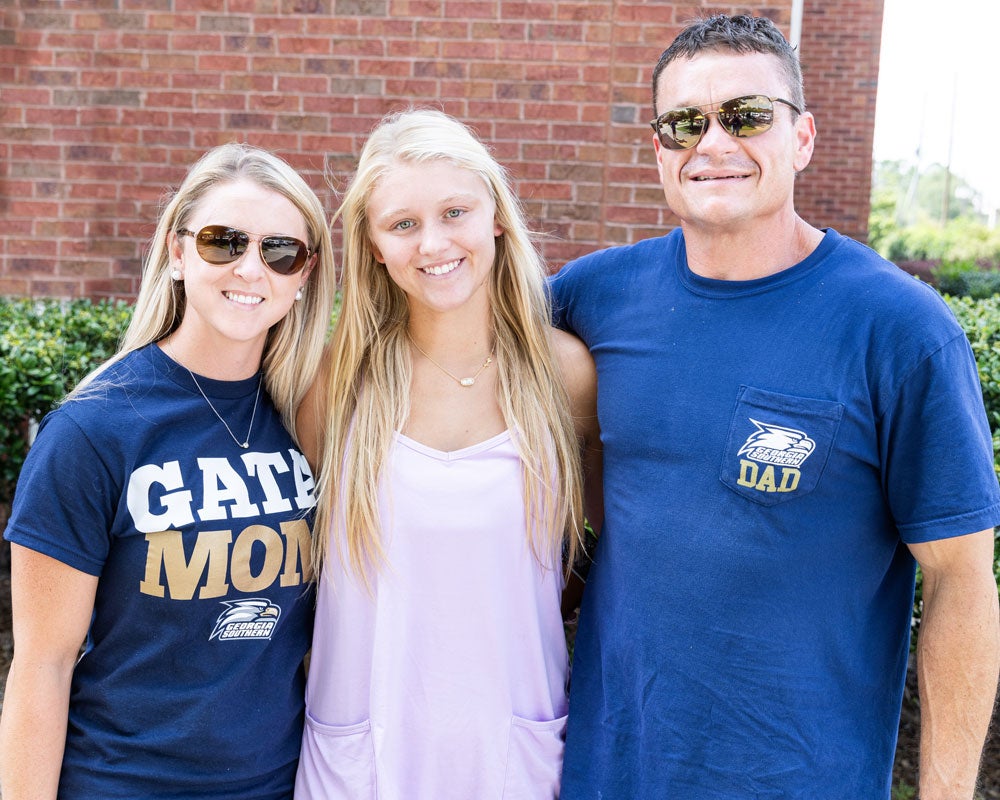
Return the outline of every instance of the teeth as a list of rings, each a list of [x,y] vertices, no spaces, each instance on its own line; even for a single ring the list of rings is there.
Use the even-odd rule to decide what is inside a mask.
[[[422,271],[428,274],[435,275],[437,276],[446,274],[457,268],[460,262],[460,258],[455,260],[438,266],[432,267],[422,268]]]
[[[240,304],[251,305],[255,305],[263,302],[263,298],[259,296],[252,296],[234,293],[235,292],[225,292],[225,296],[229,299]]]

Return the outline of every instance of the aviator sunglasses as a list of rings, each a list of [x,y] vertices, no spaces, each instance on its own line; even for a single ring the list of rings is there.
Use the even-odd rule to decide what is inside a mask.
[[[697,145],[708,127],[708,116],[715,113],[722,128],[736,138],[747,138],[764,133],[772,127],[773,121],[774,103],[779,102],[790,107],[798,114],[803,113],[794,103],[781,98],[773,98],[762,95],[748,95],[721,102],[716,111],[703,111],[696,106],[667,110],[650,123],[662,146],[672,150],[685,150]]]
[[[221,225],[209,225],[202,228],[196,233],[187,229],[177,229],[177,236],[194,236],[197,251],[203,260],[210,264],[217,265],[230,264],[243,256],[252,241],[257,240],[261,258],[271,270],[281,275],[291,275],[302,269],[311,254],[306,244],[293,237],[281,235],[271,235],[256,237],[241,230]]]

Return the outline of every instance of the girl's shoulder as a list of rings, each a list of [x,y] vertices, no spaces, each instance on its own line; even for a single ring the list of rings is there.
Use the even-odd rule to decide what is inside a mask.
[[[553,353],[571,401],[575,403],[580,398],[588,398],[596,392],[597,373],[593,358],[586,344],[575,335],[567,331],[552,327],[550,331]]]

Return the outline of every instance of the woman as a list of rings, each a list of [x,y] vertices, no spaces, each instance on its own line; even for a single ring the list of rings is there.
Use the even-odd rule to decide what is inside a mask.
[[[558,792],[566,702],[567,656],[560,610],[564,557],[571,560],[582,525],[581,443],[588,455],[590,496],[599,497],[599,452],[594,365],[583,343],[550,327],[542,263],[529,239],[523,215],[502,168],[466,127],[440,112],[415,110],[387,118],[369,137],[339,213],[344,225],[343,307],[328,356],[298,418],[304,451],[319,468],[320,499],[314,562],[322,565],[307,697],[307,721],[295,798],[554,797]],[[601,513],[597,503],[587,508],[594,523]]]
[[[45,418],[21,474],[6,535],[11,542],[14,651],[0,725],[0,772],[5,800],[21,798],[289,798],[293,788],[303,711],[303,668],[311,626],[309,514],[314,503],[310,469],[286,430],[320,359],[330,312],[334,269],[323,208],[301,177],[278,157],[246,145],[230,144],[213,149],[195,164],[159,219],[133,316],[119,353],[82,381],[61,406]]]

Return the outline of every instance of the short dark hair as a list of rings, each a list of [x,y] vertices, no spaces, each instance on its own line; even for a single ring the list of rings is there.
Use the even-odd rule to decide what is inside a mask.
[[[789,100],[801,109],[805,109],[802,77],[798,54],[769,18],[744,15],[731,16],[719,14],[695,22],[687,26],[661,55],[653,71],[652,86],[654,117],[657,113],[657,90],[661,74],[672,61],[681,58],[691,58],[705,51],[730,51],[740,54],[762,53],[776,56],[780,62],[790,96]]]

